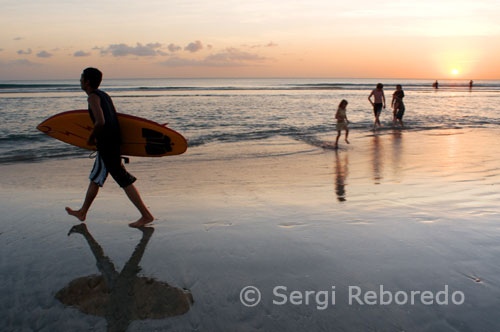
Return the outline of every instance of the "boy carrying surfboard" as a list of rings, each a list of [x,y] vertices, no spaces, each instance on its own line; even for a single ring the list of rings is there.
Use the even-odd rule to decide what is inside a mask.
[[[127,172],[121,160],[120,149],[121,138],[120,137],[120,128],[117,117],[116,110],[110,97],[103,91],[98,88],[102,80],[102,74],[97,68],[86,68],[83,72],[81,76],[80,82],[82,90],[88,95],[88,110],[94,126],[87,143],[97,147],[97,156],[92,170],[89,177],[90,181],[83,205],[79,210],[73,210],[66,206],[67,213],[77,218],[81,221],[85,221],[87,213],[99,190],[103,185],[109,172],[113,178],[125,192],[127,196],[140,212],[142,216],[135,222],[128,225],[132,227],[141,227],[153,221],[154,218],[143,202],[137,190],[133,184],[137,180],[134,176]]]

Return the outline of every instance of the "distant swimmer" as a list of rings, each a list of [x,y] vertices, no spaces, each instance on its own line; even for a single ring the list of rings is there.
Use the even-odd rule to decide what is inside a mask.
[[[469,88],[472,89],[473,85],[473,80],[470,80],[469,84]]]
[[[368,97],[368,101],[369,100],[373,107],[375,119],[373,128],[376,129],[377,125],[381,128],[381,124],[379,119],[382,109],[386,109],[386,102],[382,83],[378,83],[376,87],[376,89],[372,90],[372,91]],[[374,98],[374,100],[371,99],[372,95]]]
[[[404,94],[404,92],[401,85],[398,84],[396,87],[396,90],[393,94],[391,105],[393,108],[393,124],[397,123],[398,121],[402,128],[403,126],[403,120],[402,120],[405,110],[405,106],[403,102]]]
[[[337,120],[336,129],[338,133],[337,137],[336,138],[335,148],[338,148],[338,142],[341,135],[341,131],[345,129],[345,140],[347,144],[349,144],[348,137],[349,130],[348,129],[348,121],[346,113],[346,108],[348,104],[348,103],[345,99],[343,100],[342,100],[338,106],[338,108],[335,116]]]
[[[66,206],[67,213],[75,217],[81,221],[85,221],[87,213],[99,190],[103,185],[109,173],[124,191],[130,200],[141,213],[141,218],[128,225],[132,227],[141,227],[153,221],[155,219],[144,204],[137,190],[133,184],[136,178],[126,171],[121,161],[120,150],[120,129],[115,108],[111,99],[107,94],[98,88],[102,80],[102,74],[97,68],[88,68],[83,71],[80,81],[81,87],[88,96],[88,111],[94,125],[88,141],[88,145],[95,145],[97,149],[97,154],[93,168],[89,177],[90,181],[83,205],[79,210],[73,210]]]
[[[439,84],[437,80],[432,84],[432,86],[433,88],[438,89],[439,88]]]

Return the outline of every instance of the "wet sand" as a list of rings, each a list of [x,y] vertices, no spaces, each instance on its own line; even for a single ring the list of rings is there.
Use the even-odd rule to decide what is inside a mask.
[[[1,173],[0,288],[0,309],[2,330],[120,330],[139,331],[162,330],[187,331],[489,331],[499,330],[500,266],[499,186],[500,172],[498,130],[497,129],[433,130],[418,132],[383,129],[376,134],[351,132],[349,147],[342,141],[340,150],[325,149],[285,138],[257,141],[252,145],[235,143],[191,148],[185,156],[157,159],[133,159],[128,168],[138,179],[137,186],[156,219],[149,234],[126,226],[139,216],[111,177],[101,191],[87,217],[86,230],[70,231],[78,222],[63,211],[65,206],[78,207],[82,201],[92,160],[80,159],[0,166]],[[423,303],[418,296],[415,304],[380,304],[349,304],[349,288],[379,293],[381,288],[392,293],[413,291],[437,293],[449,289],[448,305]],[[252,308],[241,303],[240,291],[251,284],[261,291],[261,302]],[[462,305],[452,303],[452,293],[465,295]],[[323,142],[334,140],[334,135],[320,138]]]

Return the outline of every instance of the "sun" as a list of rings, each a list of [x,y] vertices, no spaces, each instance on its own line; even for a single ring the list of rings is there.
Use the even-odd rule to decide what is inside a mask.
[[[457,69],[455,68],[454,69],[453,68],[451,72],[453,75],[457,75],[461,72]]]

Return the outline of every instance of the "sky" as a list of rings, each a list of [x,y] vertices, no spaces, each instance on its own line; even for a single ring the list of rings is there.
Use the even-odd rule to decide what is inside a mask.
[[[374,1],[360,0],[341,1],[337,0],[143,0],[90,0],[86,1],[64,0],[0,0],[0,80],[51,79],[69,79],[80,76],[82,69],[91,66],[101,69],[109,78],[234,77],[391,78],[451,79],[500,79],[500,6],[497,0],[421,0],[417,1],[383,0]]]

